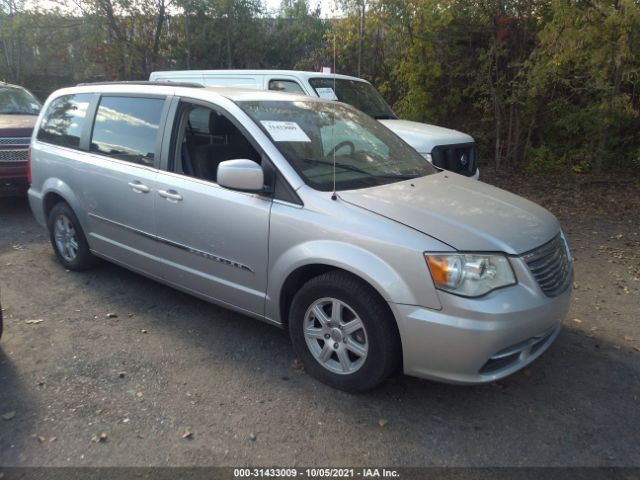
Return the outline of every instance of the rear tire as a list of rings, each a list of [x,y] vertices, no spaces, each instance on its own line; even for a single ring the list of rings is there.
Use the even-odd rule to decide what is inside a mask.
[[[361,392],[375,387],[385,380],[398,366],[401,358],[401,345],[394,319],[386,304],[373,288],[360,279],[346,272],[332,271],[312,279],[302,286],[294,298],[290,309],[289,320],[289,329],[295,352],[301,359],[306,371],[313,377],[334,388],[350,392]]]
[[[50,240],[57,258],[64,267],[70,270],[79,271],[85,270],[94,266],[99,260],[91,254],[85,235],[77,218],[70,206],[65,202],[59,202],[53,206],[49,214],[48,221],[48,228],[50,236]]]

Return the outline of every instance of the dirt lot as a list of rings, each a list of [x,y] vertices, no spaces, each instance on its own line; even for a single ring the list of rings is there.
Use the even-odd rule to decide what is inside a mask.
[[[566,326],[551,349],[527,369],[493,385],[458,387],[398,376],[370,394],[352,395],[335,391],[309,378],[297,365],[286,332],[206,303],[105,262],[88,273],[68,273],[56,262],[45,231],[35,223],[25,199],[0,199],[0,285],[5,317],[5,332],[0,347],[0,466],[156,465],[393,466],[640,466],[640,325],[640,181],[569,179],[553,183],[491,176],[486,171],[483,178],[542,203],[561,219],[576,259],[575,293]]]

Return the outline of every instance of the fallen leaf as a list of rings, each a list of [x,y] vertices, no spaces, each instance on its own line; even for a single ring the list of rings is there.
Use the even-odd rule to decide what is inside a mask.
[[[25,321],[25,324],[30,324],[30,325],[42,323],[45,320],[41,319],[30,319]]]
[[[106,314],[106,317],[109,318],[117,318],[118,316],[117,314],[110,312]]]
[[[104,432],[102,432],[98,435],[93,435],[91,439],[92,442],[95,443],[104,443],[107,441],[108,437],[106,433]]]
[[[249,437],[251,441],[256,441],[257,438],[255,434],[250,432]]]
[[[378,424],[380,427],[384,427],[388,424],[388,420],[383,418],[382,418],[378,420]]]
[[[303,365],[302,364],[298,358],[294,359],[292,366],[294,369],[301,369]]]
[[[573,319],[572,320],[572,321],[579,324],[583,323],[583,321],[581,319],[575,318]]]
[[[8,421],[12,419],[16,416],[16,412],[15,411],[11,411],[1,415],[2,416],[3,420]]]
[[[193,439],[193,432],[192,432],[190,427],[185,428],[181,434],[181,437],[184,439],[189,439],[189,440]]]

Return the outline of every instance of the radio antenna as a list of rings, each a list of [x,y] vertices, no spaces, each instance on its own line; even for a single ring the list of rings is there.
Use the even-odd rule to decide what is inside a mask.
[[[336,89],[336,36],[334,32],[333,45],[333,87],[334,95],[337,100]],[[331,198],[333,201],[337,200],[336,185],[336,149],[334,143],[333,154],[333,192]],[[332,140],[332,144],[335,140],[334,132],[335,128],[335,113],[333,113],[332,130],[331,129]]]

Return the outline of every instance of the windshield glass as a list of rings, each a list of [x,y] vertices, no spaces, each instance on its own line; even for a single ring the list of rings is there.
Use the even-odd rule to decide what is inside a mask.
[[[20,88],[8,87],[0,87],[0,114],[12,114],[35,115],[39,113],[41,106],[40,102],[32,95],[27,91]]]
[[[370,84],[362,81],[339,79],[335,79],[335,89],[334,86],[334,79],[330,77],[310,78],[309,83],[313,87],[320,98],[332,100],[338,100],[351,105],[364,112],[376,119],[393,119],[397,118],[391,109],[376,89]]]
[[[339,103],[309,100],[305,101],[246,101],[237,103],[271,138],[278,149],[311,187],[323,191],[333,191],[333,161],[335,152],[335,174],[336,190],[349,190],[391,183],[436,173],[436,169],[412,148],[380,123],[352,107]]]

